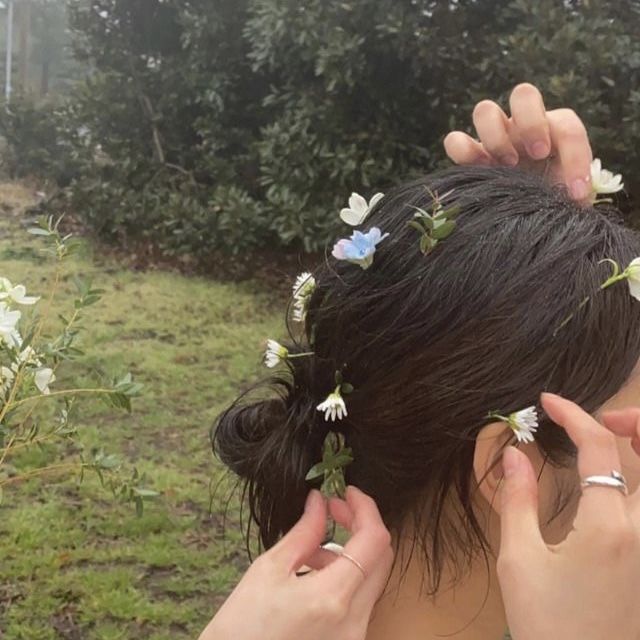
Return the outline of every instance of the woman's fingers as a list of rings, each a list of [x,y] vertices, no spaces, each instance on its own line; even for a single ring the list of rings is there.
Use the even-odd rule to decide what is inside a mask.
[[[327,567],[318,573],[315,580],[323,585],[318,587],[340,592],[341,596],[350,600],[363,583],[371,578],[380,562],[384,559],[385,555],[390,548],[390,535],[383,522],[374,500],[353,486],[347,489],[346,501],[352,512],[351,526],[350,530],[352,536],[344,547],[344,553],[350,556],[355,562],[343,557],[339,557]]]
[[[558,425],[563,427],[578,449],[578,469],[581,480],[594,475],[609,476],[612,471],[620,471],[621,465],[615,436],[576,404],[570,401],[553,394],[543,393],[541,397],[542,405],[549,417]],[[615,524],[626,517],[625,497],[614,488],[594,486],[584,489],[580,501],[575,523],[585,520],[590,525]]]
[[[567,185],[572,197],[576,200],[581,201],[588,199],[591,193],[591,184],[590,167],[593,156],[587,132],[582,121],[572,109],[558,109],[547,112],[547,119],[549,124],[552,144],[559,159],[563,182]]]
[[[328,502],[329,513],[335,522],[345,529],[351,531],[353,527],[353,513],[346,501],[339,498],[331,497]],[[339,557],[336,552],[338,548],[342,549],[342,547],[333,543],[329,543],[317,549],[311,557],[306,560],[306,566],[318,570],[327,566],[333,562]]]
[[[519,156],[510,138],[508,131],[508,118],[498,104],[489,100],[483,100],[476,105],[473,112],[473,122],[483,147],[499,164],[514,166],[518,164]]]
[[[271,549],[262,555],[272,561],[278,568],[282,568],[283,574],[289,574],[298,570],[315,553],[326,535],[327,507],[325,500],[319,491],[312,489],[307,499],[304,514],[292,529]]]
[[[539,528],[538,513],[538,489],[537,480],[531,463],[526,454],[509,445],[504,451],[502,461],[504,476],[501,488],[500,514],[501,528],[500,556],[503,563],[523,553],[523,548],[533,552],[546,548]]]
[[[551,151],[551,139],[545,106],[542,95],[534,85],[527,83],[522,83],[515,87],[510,96],[510,107],[513,123],[519,139],[530,157],[535,160],[542,160],[548,157]]]
[[[631,445],[636,454],[640,455],[640,408],[627,408],[629,409],[607,411],[602,414],[602,419],[605,426],[616,435],[621,437],[630,438]]]
[[[462,165],[469,165],[482,164],[489,165],[493,163],[489,154],[484,150],[483,145],[464,132],[460,131],[452,131],[444,138],[444,144],[445,150],[448,156],[455,164]]]

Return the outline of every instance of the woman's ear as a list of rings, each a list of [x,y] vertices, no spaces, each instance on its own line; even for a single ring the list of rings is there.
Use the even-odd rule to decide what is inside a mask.
[[[481,494],[485,499],[495,510],[499,510],[499,499],[498,492],[503,474],[501,460],[503,448],[512,440],[513,432],[504,422],[493,422],[482,428],[476,439],[474,455],[474,475]]]

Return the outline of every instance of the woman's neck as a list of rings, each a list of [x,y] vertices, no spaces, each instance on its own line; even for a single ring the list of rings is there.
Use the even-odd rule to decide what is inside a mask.
[[[506,629],[506,621],[494,563],[490,559],[488,568],[481,558],[476,561],[470,572],[453,587],[443,586],[451,583],[451,573],[443,572],[442,587],[434,598],[422,595],[423,570],[419,559],[413,557],[405,575],[401,575],[401,567],[396,567],[390,578],[387,590],[376,606],[370,624],[366,640],[441,640],[446,637],[455,640],[502,640]]]

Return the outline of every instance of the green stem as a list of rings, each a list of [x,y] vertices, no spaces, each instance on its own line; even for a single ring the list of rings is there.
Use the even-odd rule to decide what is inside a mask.
[[[119,392],[114,389],[90,388],[85,388],[83,389],[74,389],[55,391],[48,394],[43,394],[35,396],[30,396],[19,401],[10,403],[12,409],[30,401],[45,399],[49,399],[57,396],[66,395],[91,394],[115,394]]]
[[[591,297],[587,295],[582,301],[574,312],[573,312],[566,318],[562,322],[553,332],[553,337],[556,337],[557,333],[572,320],[579,311],[586,306],[589,301]],[[604,286],[600,287],[604,289]]]

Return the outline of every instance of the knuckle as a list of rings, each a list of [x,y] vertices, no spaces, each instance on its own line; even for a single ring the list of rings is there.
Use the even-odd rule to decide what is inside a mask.
[[[379,525],[381,526],[375,528],[375,529],[372,533],[373,539],[377,548],[384,549],[391,546],[391,534],[384,525]]]
[[[251,566],[252,570],[258,572],[262,574],[270,574],[274,572],[276,568],[276,563],[271,553],[267,552],[259,556],[253,561]]]
[[[337,594],[327,594],[322,600],[319,605],[317,613],[319,613],[321,618],[330,620],[336,622],[343,620],[347,616],[348,610],[347,600]]]

